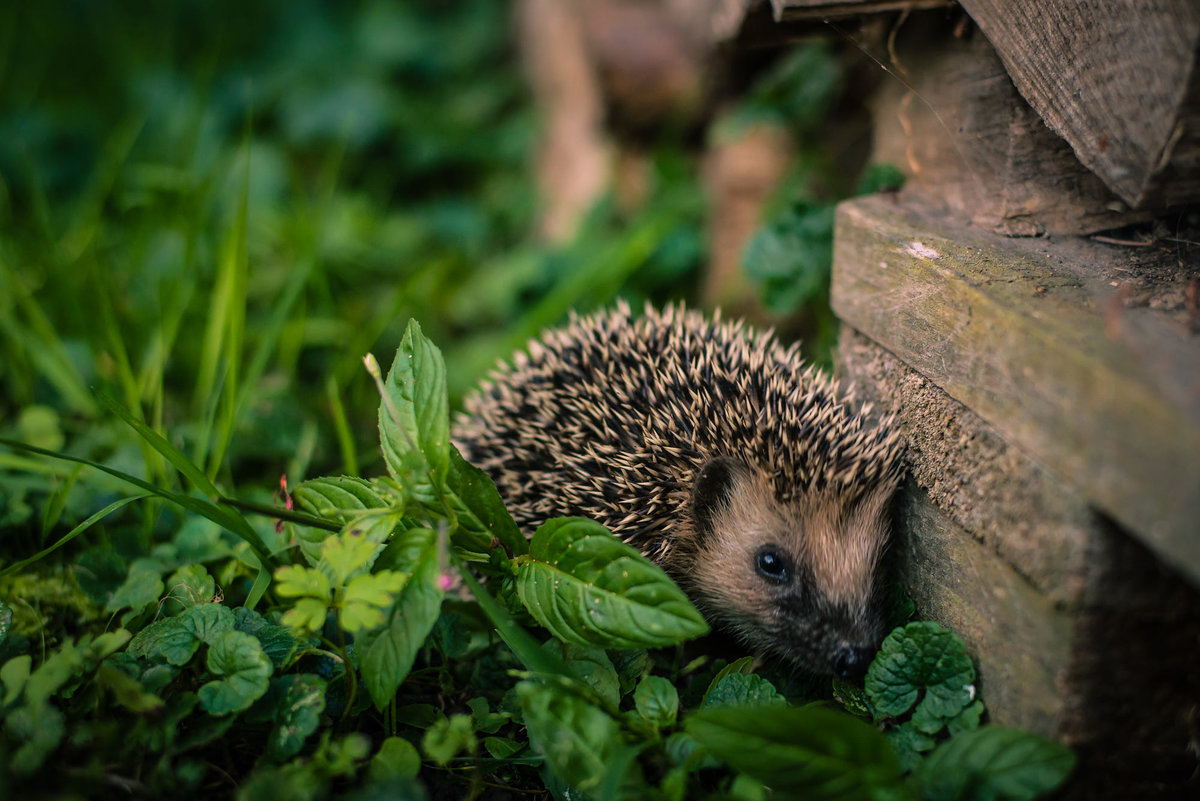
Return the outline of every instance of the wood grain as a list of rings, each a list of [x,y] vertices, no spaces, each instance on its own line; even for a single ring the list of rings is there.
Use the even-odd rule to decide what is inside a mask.
[[[962,0],[962,5],[993,44],[1020,93],[1050,127],[1070,143],[1080,161],[1133,208],[1163,203],[1200,200],[1200,130],[1197,126],[1196,56],[1200,45],[1200,5],[1193,0],[1113,0],[1085,3],[1069,0]]]
[[[1113,518],[1196,585],[1200,586],[1200,375],[1200,344],[1158,331],[1132,339],[1105,329],[1105,308],[1087,288],[1085,274],[1038,250],[1040,243],[982,235],[968,226],[926,215],[887,198],[873,197],[843,203],[838,209],[833,276],[833,308],[840,318],[888,349],[988,422],[1007,440],[1080,490],[1087,500]]]

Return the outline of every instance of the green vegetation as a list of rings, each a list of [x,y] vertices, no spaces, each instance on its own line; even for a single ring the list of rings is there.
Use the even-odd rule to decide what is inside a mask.
[[[507,8],[484,0],[462,3],[82,3],[61,1],[0,9],[0,497],[0,798],[484,798],[521,790],[569,798],[768,798],[805,793],[814,798],[1031,798],[1064,780],[1071,754],[1038,737],[987,725],[961,641],[930,623],[896,630],[861,685],[798,680],[785,669],[707,653],[704,621],[663,573],[586,519],[549,520],[527,541],[489,480],[449,445],[449,417],[459,395],[492,363],[571,308],[676,294],[704,260],[702,193],[687,155],[674,146],[654,153],[650,198],[632,219],[602,200],[573,242],[553,250],[533,241],[534,192],[527,168],[537,126],[508,42]],[[753,92],[745,116],[779,113],[811,132],[838,83],[836,63],[825,48],[800,53]],[[773,229],[811,243],[827,282],[828,205],[838,193],[818,192],[810,162],[782,194]],[[787,242],[764,242],[765,298],[778,310],[819,301],[821,281],[799,275]],[[361,361],[369,351],[397,354],[387,375]]]

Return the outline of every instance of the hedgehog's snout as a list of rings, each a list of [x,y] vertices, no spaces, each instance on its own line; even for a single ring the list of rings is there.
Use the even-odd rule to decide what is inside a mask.
[[[839,647],[834,657],[833,668],[835,674],[843,678],[851,678],[864,676],[875,652],[875,648],[845,643]]]

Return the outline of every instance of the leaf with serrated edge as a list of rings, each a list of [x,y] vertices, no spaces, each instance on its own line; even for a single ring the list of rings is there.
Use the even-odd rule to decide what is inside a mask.
[[[361,657],[360,672],[377,710],[382,710],[395,694],[400,684],[410,671],[416,655],[438,619],[444,592],[438,584],[438,554],[436,533],[428,529],[416,529],[403,533],[407,543],[406,561],[410,561],[412,573],[397,597],[386,626],[379,633],[362,637],[359,643]]]
[[[915,727],[928,734],[934,734],[971,702],[973,697],[974,668],[960,639],[952,632],[939,624],[931,622],[917,622],[895,630],[884,640],[868,671],[864,686],[877,714],[894,717],[902,715],[916,704],[913,719]]]
[[[705,634],[709,627],[679,588],[657,567],[598,523],[582,518],[561,518],[547,522],[534,534],[529,554],[518,558],[517,591],[523,604],[541,625],[566,642],[608,648],[634,648],[672,645]]]
[[[414,466],[406,456],[416,447],[428,470],[428,480],[436,487],[443,486],[449,463],[449,417],[445,367],[440,350],[423,335],[417,321],[411,320],[385,381],[385,395],[379,409],[380,442],[385,462],[393,473],[403,475]]]
[[[257,639],[248,634],[232,630],[223,633],[210,645],[206,659],[206,667],[212,673],[221,677],[200,687],[198,694],[201,707],[214,716],[221,716],[246,709],[268,690],[272,666]]]
[[[1039,797],[1059,786],[1070,774],[1075,762],[1074,754],[1067,748],[1049,739],[1013,728],[991,725],[957,734],[936,748],[914,771],[914,778],[922,787],[922,797],[927,801],[958,801],[962,799],[993,799],[997,801],[1022,801]]]

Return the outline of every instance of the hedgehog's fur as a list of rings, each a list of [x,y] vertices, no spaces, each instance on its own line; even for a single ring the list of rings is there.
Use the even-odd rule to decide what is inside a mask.
[[[857,410],[831,380],[802,361],[797,346],[783,347],[771,334],[676,307],[650,309],[636,320],[624,303],[591,317],[573,317],[565,327],[545,333],[467,399],[453,436],[464,456],[492,475],[518,523],[527,531],[555,516],[580,515],[595,519],[665,568],[715,625],[730,630],[755,649],[779,654],[815,672],[861,672],[882,635],[876,595],[877,565],[887,537],[887,505],[901,477],[901,443],[895,430],[867,423],[869,409]]]

